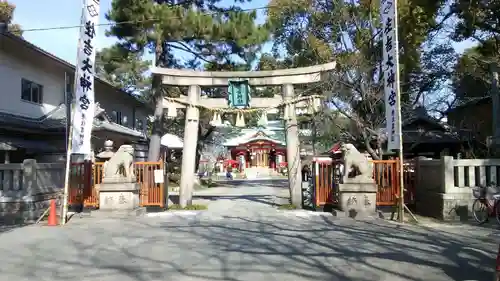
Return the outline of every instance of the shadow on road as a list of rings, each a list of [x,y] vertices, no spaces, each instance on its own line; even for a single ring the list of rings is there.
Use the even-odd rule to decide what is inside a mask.
[[[24,239],[22,243],[7,243],[5,235],[1,243],[3,269],[0,277],[8,276],[20,280],[32,280],[49,277],[53,281],[79,278],[86,280],[226,280],[230,281],[287,280],[367,281],[372,280],[431,280],[435,281],[466,280],[491,280],[493,266],[494,244],[492,240],[408,226],[393,225],[377,220],[366,221],[336,220],[327,217],[312,219],[284,218],[277,220],[256,217],[252,219],[228,216],[218,221],[203,221],[184,218],[170,221],[158,220],[145,220],[105,221],[94,225],[76,224],[66,227],[50,237],[45,236],[44,240]]]
[[[277,179],[265,180],[236,180],[220,182],[217,182],[217,186],[196,191],[193,196],[193,203],[203,203],[227,200],[230,201],[252,202],[272,206],[276,206],[284,202],[288,202],[288,191],[285,196],[281,193],[288,189],[288,182],[285,180]],[[169,201],[173,204],[179,204],[179,196],[177,192],[169,194]]]
[[[219,186],[226,187],[269,187],[284,188],[288,188],[288,181],[285,179],[257,179],[253,180],[223,180],[215,181]]]
[[[236,200],[241,201],[241,200],[253,202],[271,206],[276,206],[275,199],[276,197],[272,195],[193,195],[193,202],[196,202],[198,200],[210,201],[227,200],[233,201]],[[169,196],[171,202],[175,204],[179,204],[179,197],[180,196],[176,195]]]

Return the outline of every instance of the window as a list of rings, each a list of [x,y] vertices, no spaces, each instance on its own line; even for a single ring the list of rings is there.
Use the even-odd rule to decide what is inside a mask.
[[[124,126],[127,126],[128,122],[127,116],[122,116],[121,121],[121,123],[120,124]]]
[[[139,119],[136,119],[136,128],[134,129],[141,131],[143,130],[143,121]]]
[[[312,127],[310,122],[300,122],[299,125],[299,129],[303,129],[301,130],[307,129],[311,129],[311,127]]]
[[[113,111],[112,114],[112,121],[118,124],[121,124],[122,117],[121,112],[117,111]]]
[[[43,86],[34,82],[24,79],[22,79],[22,88],[21,99],[25,101],[31,102],[33,103],[42,104],[43,100]]]
[[[128,120],[127,116],[123,115],[120,111],[112,111],[112,121],[118,124],[125,126],[128,124]]]

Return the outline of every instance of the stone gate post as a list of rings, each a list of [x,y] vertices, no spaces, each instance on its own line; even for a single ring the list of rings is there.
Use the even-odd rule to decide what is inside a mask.
[[[288,178],[289,182],[291,203],[301,209],[302,199],[300,165],[301,167],[299,138],[296,114],[295,109],[295,104],[290,104],[285,110],[288,108],[287,120],[285,120],[286,136],[287,152],[288,174]],[[292,100],[294,97],[294,86],[291,84],[286,84],[282,86],[283,97],[285,102]]]
[[[183,208],[192,203],[192,197],[195,171],[196,151],[198,136],[199,110],[197,107],[187,106],[185,123],[184,140],[180,188],[179,193],[179,203]],[[199,85],[189,85],[187,101],[192,104],[197,104],[199,97],[200,99],[201,89]]]

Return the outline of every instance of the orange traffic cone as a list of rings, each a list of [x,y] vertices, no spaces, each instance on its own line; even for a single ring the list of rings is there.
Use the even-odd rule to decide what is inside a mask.
[[[53,198],[50,203],[50,206],[48,220],[48,226],[57,226],[56,206],[56,202]]]

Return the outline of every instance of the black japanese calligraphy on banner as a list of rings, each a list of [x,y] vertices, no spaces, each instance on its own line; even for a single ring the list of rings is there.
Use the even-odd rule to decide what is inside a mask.
[[[97,31],[100,9],[100,0],[84,0],[82,20],[79,39],[77,60],[75,72],[75,93],[76,97],[72,123],[72,147],[71,152],[74,154],[84,154],[88,155],[92,152],[90,143],[95,109],[94,86],[95,69],[96,43]]]
[[[399,106],[397,97],[399,88],[398,61],[397,30],[397,18],[394,0],[381,0],[381,5],[380,9],[382,25],[381,35],[383,42],[383,58],[382,67],[383,71],[386,115],[386,129],[388,140],[388,150],[399,149],[399,128],[395,125],[399,122],[397,112]]]

